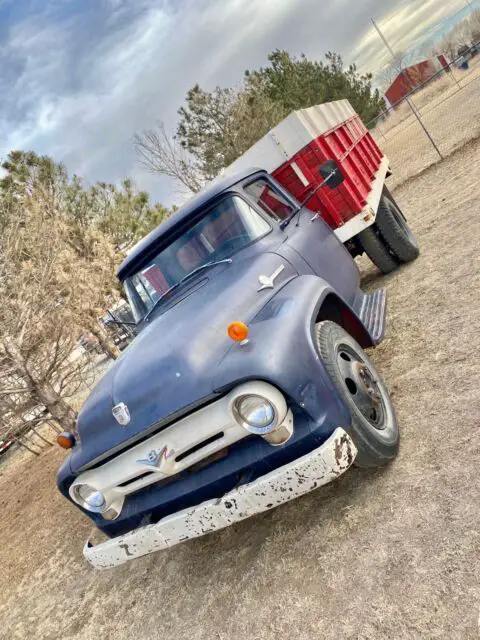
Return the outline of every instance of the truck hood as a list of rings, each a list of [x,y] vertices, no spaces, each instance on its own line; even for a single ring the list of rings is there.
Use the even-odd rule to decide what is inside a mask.
[[[239,347],[233,344],[226,331],[230,322],[238,320],[248,323],[281,287],[298,274],[287,260],[278,254],[272,252],[248,257],[234,256],[232,263],[218,266],[179,290],[171,299],[158,309],[147,326],[107,372],[91,393],[78,416],[77,427],[80,443],[73,449],[70,469],[74,472],[123,448],[126,444],[142,438],[145,431],[195,405],[204,402],[214,395],[214,379],[218,379],[220,363],[229,349]],[[123,427],[113,418],[112,407],[119,403],[126,403],[130,414],[130,422]],[[283,263],[284,268],[272,287],[259,292],[259,275],[270,276]]]

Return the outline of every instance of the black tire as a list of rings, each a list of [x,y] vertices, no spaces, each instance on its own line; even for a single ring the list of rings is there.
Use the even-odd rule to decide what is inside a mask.
[[[418,257],[419,253],[419,248],[414,236],[401,212],[395,203],[384,194],[380,201],[376,219],[376,224],[381,235],[391,250],[400,262],[406,263],[412,261]]]
[[[398,452],[400,435],[395,412],[387,389],[380,375],[360,345],[340,326],[330,321],[322,321],[315,326],[316,345],[322,362],[336,389],[350,411],[351,424],[344,427],[352,439],[358,451],[355,463],[358,467],[369,468],[382,466],[395,458]]]
[[[397,268],[398,264],[396,259],[389,250],[382,238],[379,234],[375,224],[358,234],[358,239],[363,249],[372,262],[379,268],[382,273],[387,274],[391,272]]]

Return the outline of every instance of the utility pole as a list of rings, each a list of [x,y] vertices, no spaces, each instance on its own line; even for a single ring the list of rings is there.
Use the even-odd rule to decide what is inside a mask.
[[[436,151],[441,159],[443,159],[443,156],[435,142],[427,129],[424,125],[422,120],[416,109],[408,96],[407,95],[406,100],[412,112],[417,119],[425,134]],[[395,63],[395,54],[393,50],[375,21],[372,17],[371,21],[379,36],[392,57],[392,59]]]
[[[374,18],[371,18],[371,21],[378,34],[386,47],[390,53],[393,59],[395,59],[395,54],[382,32],[378,26]]]

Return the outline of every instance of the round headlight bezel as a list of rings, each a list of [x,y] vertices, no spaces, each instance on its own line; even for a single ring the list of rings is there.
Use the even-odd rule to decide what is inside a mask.
[[[105,496],[102,492],[89,485],[86,483],[78,483],[73,488],[73,494],[74,498],[79,505],[88,511],[95,513],[102,513],[108,509],[108,507]],[[95,503],[91,504],[88,500],[94,496],[103,498],[96,505]],[[82,490],[91,491],[91,495],[87,497],[82,494]]]
[[[238,396],[233,403],[232,407],[232,411],[236,421],[244,428],[251,433],[258,435],[263,435],[271,432],[278,426],[278,414],[275,406],[267,397],[254,393]],[[267,410],[271,412],[271,418],[268,423],[259,426],[252,423],[245,414],[241,406],[245,401],[250,401],[253,400],[258,400],[266,406]]]

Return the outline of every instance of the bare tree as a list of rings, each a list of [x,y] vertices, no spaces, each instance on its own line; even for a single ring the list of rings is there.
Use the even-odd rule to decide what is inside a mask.
[[[66,293],[66,301],[71,319],[71,324],[76,327],[78,332],[86,329],[97,339],[103,351],[113,359],[117,358],[120,352],[100,322],[100,318],[104,315],[107,303],[120,297],[119,284],[114,275],[120,256],[116,253],[110,239],[95,228],[81,230],[66,223],[64,243],[68,248],[70,262],[65,266],[66,272],[65,281],[61,283]]]
[[[12,204],[2,206],[2,227],[0,235],[0,292],[2,303],[0,310],[0,356],[3,362],[3,371],[8,373],[1,378],[5,386],[1,392],[12,402],[18,405],[18,398],[28,394],[38,404],[45,406],[54,419],[66,429],[74,430],[76,413],[62,397],[59,389],[63,384],[60,371],[73,350],[75,340],[60,281],[63,276],[66,256],[59,238],[59,230],[53,220],[46,221],[43,214],[32,202],[30,207]],[[16,381],[18,388],[11,387]]]
[[[480,41],[480,9],[474,9],[472,13],[454,26],[446,35],[440,43],[439,48],[441,52],[448,56],[449,60],[452,61],[458,57],[460,49],[476,44]]]
[[[469,18],[470,29],[471,33],[471,42],[475,45],[480,44],[480,8],[476,8],[478,9],[473,10]]]
[[[151,172],[158,173],[178,181],[190,192],[195,193],[202,188],[204,181],[198,169],[185,151],[178,143],[174,137],[169,136],[163,123],[159,121],[155,128],[146,130],[134,136],[135,148],[141,164]]]
[[[217,87],[212,93],[207,93],[197,86],[189,91],[187,97],[187,106],[178,110],[181,117],[178,127],[178,137],[170,137],[162,123],[158,123],[156,128],[147,130],[135,136],[135,147],[141,163],[149,170],[176,180],[191,193],[197,192],[264,135],[286,115],[282,106],[269,99],[258,87],[255,78],[251,78],[248,89],[221,89]]]
[[[110,239],[116,241],[115,231],[122,226],[126,228],[133,225],[133,220],[150,211],[145,205],[146,196],[131,189],[119,192],[113,185],[105,185],[103,190],[98,186],[85,190],[77,177],[70,181],[65,168],[47,156],[39,156],[33,152],[11,151],[2,166],[6,173],[0,181],[3,211],[7,213],[8,207],[18,209],[19,220],[26,219],[21,231],[28,236],[28,231],[35,233],[46,233],[45,239],[49,247],[49,226],[57,234],[56,239],[65,259],[57,275],[64,274],[62,282],[58,281],[51,286],[58,288],[54,297],[60,296],[59,307],[69,309],[71,315],[69,327],[75,326],[81,332],[87,330],[96,337],[103,350],[112,358],[118,357],[119,351],[98,320],[104,314],[106,299],[120,297],[114,275],[116,263],[120,257],[115,255]],[[35,259],[42,255],[43,247],[38,244],[30,248]],[[102,209],[102,196],[105,192],[111,196],[106,211]],[[11,266],[14,262],[14,251],[10,254]],[[32,279],[39,278],[38,273],[32,273]],[[29,214],[33,208],[36,212],[35,217]],[[130,239],[132,235],[128,228],[126,232]],[[57,255],[56,268],[60,264]]]
[[[0,181],[0,348],[0,439],[15,438],[20,445],[36,454],[51,443],[58,430],[75,431],[77,404],[93,382],[91,356],[78,346],[78,338],[87,331],[95,336],[104,351],[115,359],[120,353],[99,320],[106,308],[120,298],[119,284],[113,275],[122,257],[115,249],[120,237],[132,238],[170,214],[161,206],[149,207],[146,194],[136,191],[129,181],[124,182],[122,191],[97,187],[85,189],[79,179],[70,180],[64,168],[49,158],[29,152],[13,151],[2,166],[5,172]],[[108,191],[109,200],[104,211],[102,197]]]
[[[387,90],[398,75],[412,64],[414,59],[414,52],[405,50],[396,52],[394,58],[377,74],[377,80],[384,92]]]
[[[63,429],[71,431],[75,430],[76,412],[68,400],[81,388],[88,363],[81,355],[77,347],[77,337],[89,318],[93,319],[104,276],[102,264],[106,262],[101,243],[90,261],[80,258],[69,224],[58,212],[54,215],[45,210],[43,200],[38,201],[34,193],[21,200],[0,201],[0,295],[2,302],[0,309],[0,408],[9,430],[19,436],[24,436],[42,422],[51,418]]]

